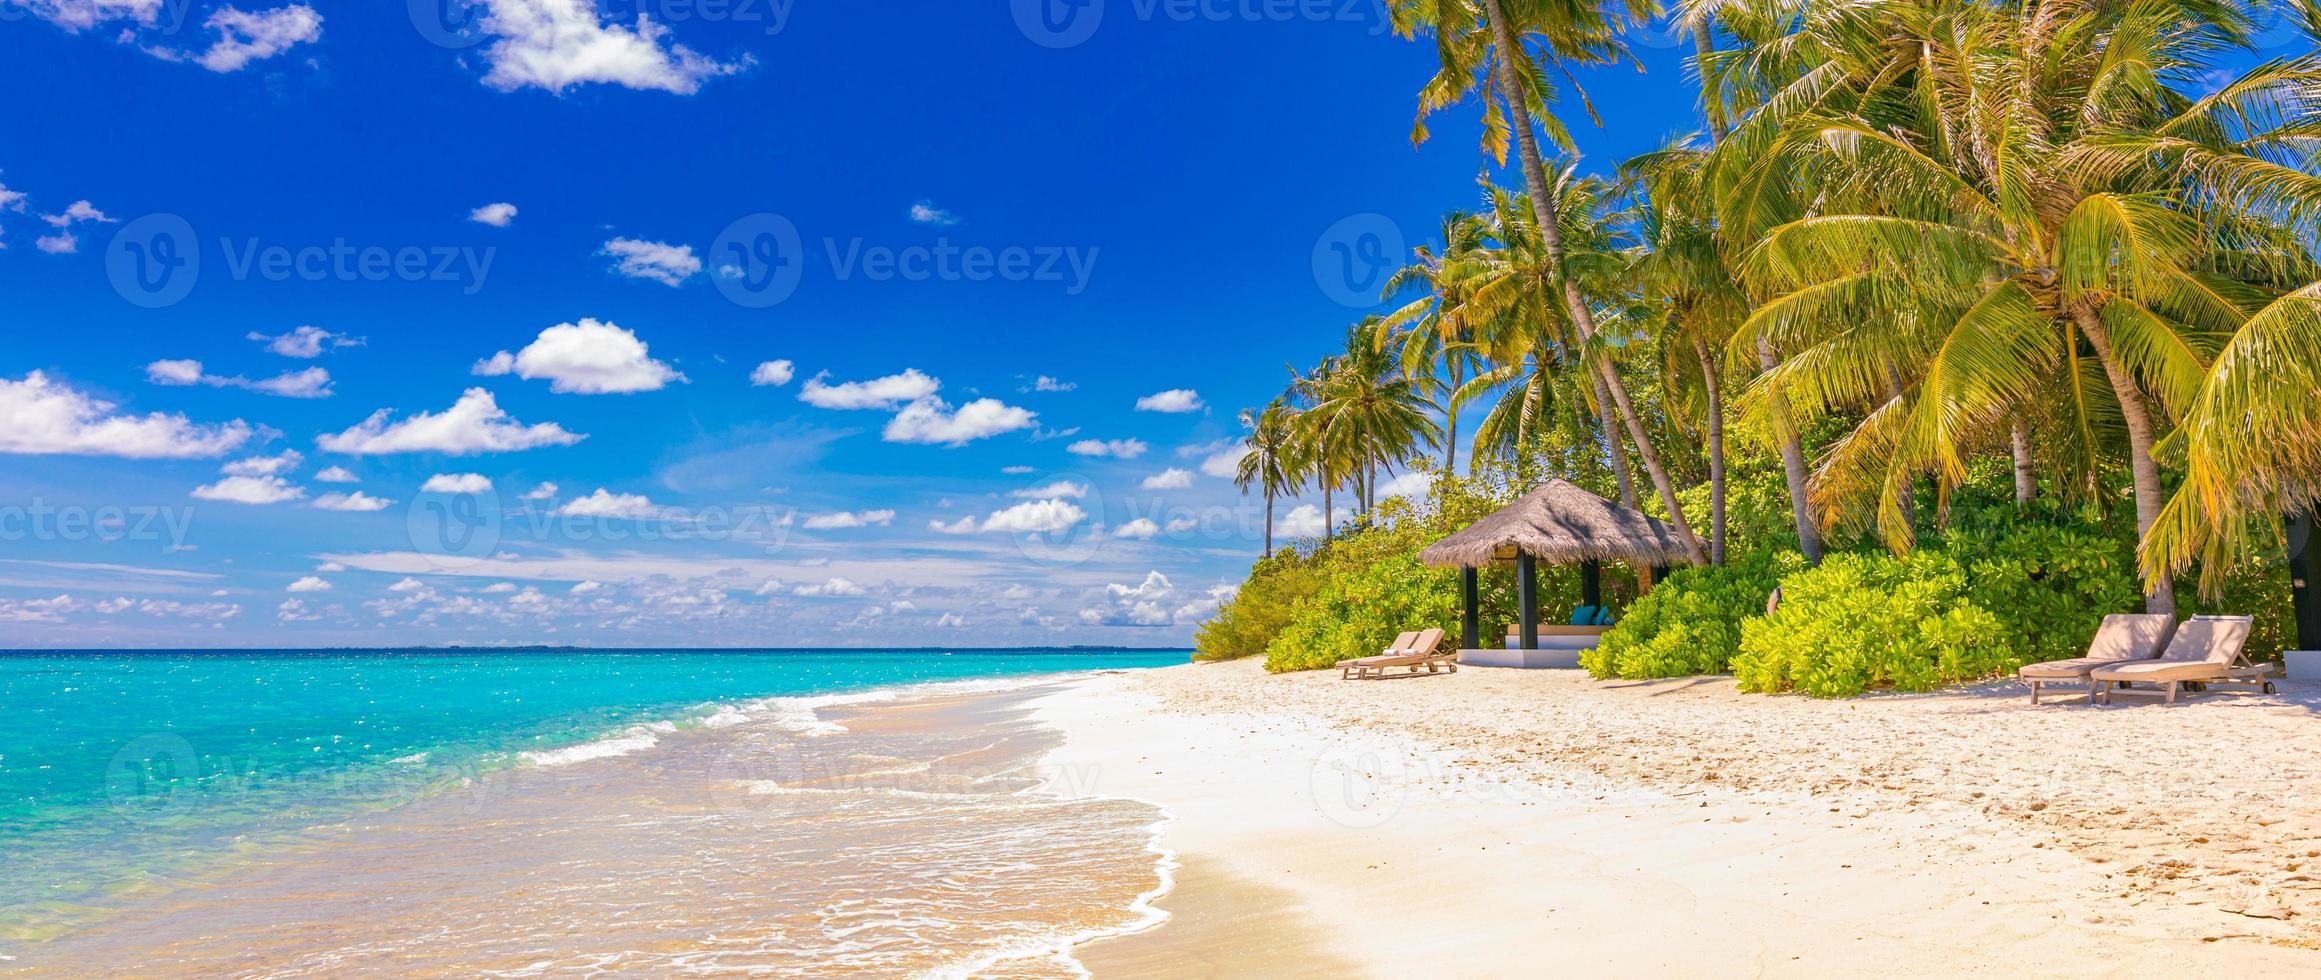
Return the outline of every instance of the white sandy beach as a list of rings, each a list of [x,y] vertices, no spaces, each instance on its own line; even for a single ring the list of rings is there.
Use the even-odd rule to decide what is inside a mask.
[[[1100,976],[1822,975],[2276,975],[2321,972],[2321,811],[2302,795],[2321,768],[2320,691],[2304,684],[2273,697],[2200,696],[2181,706],[2030,705],[2019,684],[1835,702],[1739,695],[1726,680],[1596,683],[1575,672],[1486,670],[1382,682],[1342,682],[1332,673],[1268,676],[1252,661],[1100,676],[1042,702],[1038,716],[1066,732],[1066,745],[1046,759],[1055,790],[1151,800],[1175,815],[1164,839],[1180,864],[1158,928],[1081,948],[1079,958]]]

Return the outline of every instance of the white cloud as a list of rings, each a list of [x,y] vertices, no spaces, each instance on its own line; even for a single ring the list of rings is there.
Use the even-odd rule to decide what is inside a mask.
[[[331,493],[323,494],[314,501],[312,506],[318,509],[345,512],[373,512],[385,509],[393,504],[393,500],[372,497],[358,490],[351,493]]]
[[[754,595],[761,596],[773,595],[782,592],[786,587],[785,583],[779,579],[773,578],[767,578],[754,591]]]
[[[1138,518],[1116,528],[1113,533],[1114,538],[1141,540],[1149,540],[1161,534],[1161,528],[1152,520],[1145,518]]]
[[[864,595],[866,590],[858,584],[843,577],[833,577],[818,585],[800,586],[794,590],[794,595],[805,597],[843,597]]]
[[[1057,534],[1067,530],[1085,520],[1087,515],[1081,508],[1064,500],[1044,500],[1021,503],[990,514],[980,525],[980,530],[986,532]]]
[[[1055,498],[1084,499],[1091,490],[1088,485],[1068,480],[1058,480],[1044,486],[1016,490],[1011,492],[1010,496],[1021,498]]]
[[[1180,516],[1170,520],[1165,528],[1166,533],[1172,534],[1181,534],[1196,530],[1200,525],[1200,521],[1190,516]]]
[[[557,514],[565,516],[637,519],[654,516],[659,510],[646,496],[631,494],[614,494],[601,487],[592,494],[569,501],[557,510]]]
[[[988,398],[971,401],[952,411],[946,402],[933,398],[925,398],[905,406],[885,427],[881,437],[887,442],[942,445],[957,447],[973,441],[1031,428],[1037,423],[1035,413]]]
[[[531,500],[547,500],[556,498],[559,488],[558,484],[551,482],[543,482],[530,491],[522,495],[520,499]]]
[[[145,369],[150,383],[167,386],[207,385],[212,387],[235,388],[284,397],[313,399],[332,395],[330,375],[319,366],[286,373],[254,382],[239,376],[228,377],[206,374],[200,361],[181,359],[152,361]]]
[[[633,333],[615,324],[584,318],[577,323],[562,323],[542,330],[538,337],[516,354],[502,351],[472,367],[472,373],[488,377],[513,373],[527,380],[548,379],[554,392],[588,394],[628,393],[659,390],[671,381],[684,382],[686,377],[666,364],[650,357],[648,346]]]
[[[518,213],[517,207],[511,203],[497,202],[473,209],[469,216],[469,221],[495,227],[504,228],[510,225]]]
[[[204,26],[216,32],[218,37],[210,47],[192,60],[213,72],[228,73],[240,70],[251,62],[276,56],[299,44],[317,41],[320,37],[323,18],[311,7],[298,4],[252,13],[229,6],[218,8],[204,21]]]
[[[221,472],[235,476],[273,476],[283,474],[295,469],[303,460],[303,456],[295,450],[286,450],[274,456],[250,457],[230,462],[221,467]]]
[[[1174,613],[1164,603],[1175,593],[1173,583],[1158,570],[1149,572],[1142,584],[1131,586],[1115,583],[1107,586],[1101,604],[1083,608],[1080,613],[1081,622],[1091,626],[1129,626],[1150,627],[1171,625],[1175,622]]]
[[[1028,475],[1036,472],[1036,468],[1030,466],[1018,465],[1012,465],[1001,468],[1001,472],[1006,475]]]
[[[387,591],[395,593],[404,593],[422,590],[426,588],[425,584],[416,578],[404,577],[388,587]]]
[[[320,482],[333,483],[352,483],[359,482],[359,477],[342,467],[332,466],[315,474],[314,479]]]
[[[483,475],[472,473],[438,474],[432,476],[422,484],[420,491],[426,493],[470,494],[487,492],[493,489],[492,481]]]
[[[820,408],[842,410],[891,409],[932,396],[941,388],[939,381],[915,369],[907,369],[902,373],[866,381],[826,384],[827,371],[805,381],[799,394],[800,400]]]
[[[1276,537],[1321,537],[1325,531],[1321,508],[1314,505],[1304,504],[1293,509],[1275,524]],[[1339,507],[1334,509],[1337,524],[1343,524],[1352,519],[1353,513],[1349,507]]]
[[[130,19],[144,26],[155,26],[160,13],[166,9],[166,0],[11,0],[15,5],[23,7],[32,14],[74,33],[116,19]]]
[[[238,420],[220,425],[197,425],[181,415],[154,413],[142,417],[112,414],[116,406],[50,380],[43,372],[33,371],[21,381],[0,380],[0,442],[0,453],[39,455],[89,455],[134,458],[195,458],[220,456],[245,444],[253,434],[252,426]]]
[[[83,222],[112,223],[116,222],[84,199],[75,202],[62,213],[40,215],[41,219],[58,230],[52,235],[38,239],[35,244],[38,249],[49,254],[73,254],[77,252],[78,239],[70,230],[72,225]]]
[[[1198,393],[1191,389],[1172,389],[1139,398],[1135,405],[1135,410],[1171,414],[1181,414],[1199,411],[1205,406]]]
[[[573,433],[552,422],[526,426],[508,417],[487,389],[471,388],[449,409],[440,414],[420,413],[390,425],[391,409],[380,410],[356,426],[338,434],[317,436],[317,444],[326,451],[358,455],[374,455],[413,452],[441,452],[453,455],[524,450],[544,446],[567,446],[580,442],[585,436]]]
[[[954,612],[945,612],[938,619],[935,624],[937,628],[963,628],[969,625],[969,621],[959,614]]]
[[[1436,479],[1436,473],[1426,470],[1413,470],[1394,477],[1379,486],[1377,496],[1384,498],[1402,498],[1421,499],[1427,495]]]
[[[314,576],[305,576],[295,581],[286,590],[293,593],[306,593],[330,591],[333,587],[328,581]]]
[[[930,200],[921,200],[911,206],[908,212],[910,219],[916,223],[940,226],[950,226],[958,223],[958,219],[952,212],[936,207]]]
[[[890,525],[897,514],[892,510],[867,510],[859,512],[841,512],[817,515],[806,518],[802,525],[807,529],[846,529]]]
[[[336,333],[309,325],[302,325],[284,334],[272,335],[254,332],[247,333],[247,339],[265,343],[268,351],[282,356],[301,359],[311,359],[319,356],[327,350],[364,345],[364,340]]]
[[[1148,490],[1182,489],[1190,487],[1193,481],[1193,475],[1190,471],[1172,467],[1147,477],[1141,483],[1142,488]]]
[[[573,595],[582,595],[595,593],[603,590],[605,586],[601,583],[594,581],[583,581],[573,585],[568,592]]]
[[[518,588],[515,584],[507,582],[500,582],[487,586],[479,591],[486,594],[504,594],[517,592]]]
[[[775,360],[761,363],[753,370],[750,379],[753,386],[779,386],[788,384],[795,376],[794,362],[788,360]]]
[[[1129,460],[1137,458],[1147,452],[1150,446],[1137,439],[1113,440],[1088,439],[1075,442],[1067,447],[1067,451],[1076,455],[1095,457],[1107,457]]]
[[[669,30],[640,13],[634,28],[602,23],[594,4],[585,0],[485,0],[490,14],[482,22],[481,29],[497,38],[482,54],[491,67],[483,80],[486,85],[506,92],[530,86],[561,94],[571,86],[589,83],[615,84],[634,89],[691,94],[707,79],[735,73],[753,63],[747,56],[735,63],[719,63],[680,44],[664,43]]]
[[[616,238],[606,242],[598,254],[617,258],[615,270],[625,277],[653,280],[675,288],[701,270],[702,264],[689,245],[672,246],[667,243],[620,238]]]
[[[1236,478],[1240,461],[1251,451],[1244,447],[1235,447],[1213,453],[1205,457],[1199,465],[1201,472],[1209,476],[1222,479],[1231,479]]]
[[[1053,393],[1071,392],[1077,389],[1077,383],[1063,381],[1053,377],[1042,375],[1035,378],[1033,382],[1022,390],[1026,392]]]
[[[306,494],[304,489],[290,484],[280,476],[243,476],[237,475],[224,478],[215,483],[196,487],[192,492],[193,497],[204,500],[254,505],[273,504],[301,498]]]
[[[975,534],[979,531],[978,521],[973,515],[966,515],[948,524],[940,520],[931,520],[929,524],[930,530],[940,534],[955,535]]]

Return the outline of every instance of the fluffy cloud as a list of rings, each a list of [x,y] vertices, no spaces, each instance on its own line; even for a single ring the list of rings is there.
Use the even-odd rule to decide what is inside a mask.
[[[199,360],[158,360],[147,365],[147,377],[151,383],[168,386],[203,385],[234,388],[290,398],[322,398],[331,396],[331,378],[326,370],[318,367],[289,372],[267,379],[252,381],[240,376],[218,376],[205,373],[203,364]]]
[[[294,470],[305,458],[295,450],[286,450],[274,456],[250,457],[230,462],[221,467],[221,472],[235,476],[272,476],[284,474]]]
[[[1145,518],[1137,518],[1116,528],[1113,533],[1114,538],[1140,540],[1149,540],[1161,534],[1161,528],[1152,520]]]
[[[1139,398],[1135,405],[1136,410],[1169,414],[1184,414],[1201,410],[1205,405],[1196,391],[1189,389],[1172,389]]]
[[[282,477],[270,475],[235,475],[226,477],[212,484],[197,486],[192,492],[193,497],[204,500],[253,505],[274,504],[302,498],[305,494],[305,489],[290,484]]]
[[[364,345],[364,340],[336,333],[309,325],[303,325],[281,335],[269,335],[257,332],[247,333],[248,340],[264,343],[268,351],[282,356],[301,359],[312,359],[329,350]]]
[[[1204,457],[1199,466],[1202,473],[1212,477],[1223,479],[1233,479],[1237,475],[1240,462],[1250,451],[1245,447],[1233,447],[1214,452]]]
[[[1061,380],[1048,376],[1042,375],[1035,378],[1031,384],[1022,389],[1026,392],[1051,393],[1071,392],[1077,389],[1078,384]]]
[[[739,72],[752,62],[747,56],[737,63],[720,63],[676,43],[664,43],[669,30],[640,14],[634,28],[602,23],[594,4],[583,0],[486,0],[489,14],[481,23],[482,30],[497,38],[482,54],[491,67],[483,82],[504,92],[531,86],[560,94],[571,86],[589,83],[615,84],[635,89],[691,94],[707,79]]]
[[[1091,457],[1107,457],[1129,460],[1139,457],[1149,450],[1149,445],[1137,439],[1113,440],[1086,439],[1070,444],[1066,450],[1072,454]]]
[[[859,512],[840,512],[809,517],[802,524],[807,529],[846,529],[890,525],[897,514],[892,510],[867,510]]]
[[[1016,490],[1011,492],[1011,496],[1019,498],[1053,498],[1084,499],[1091,490],[1088,485],[1068,480],[1059,480],[1043,486]]]
[[[976,518],[969,514],[949,523],[938,520],[931,520],[929,526],[933,532],[950,535],[963,535],[977,533],[980,529]]]
[[[793,362],[788,360],[775,360],[761,363],[753,370],[750,379],[753,386],[777,386],[786,385],[794,378],[795,370]]]
[[[439,474],[432,476],[421,485],[420,492],[433,493],[467,494],[487,492],[493,489],[492,481],[487,477],[473,473]]]
[[[582,581],[572,586],[569,590],[569,594],[576,595],[582,595],[596,593],[606,588],[603,584],[593,581]]]
[[[1394,477],[1379,486],[1377,495],[1382,498],[1406,498],[1415,499],[1424,498],[1437,478],[1435,472],[1424,470],[1413,470]]]
[[[10,0],[14,5],[22,7],[33,15],[76,33],[102,23],[120,19],[132,20],[143,26],[156,26],[159,16],[166,8],[166,0]]]
[[[332,466],[315,474],[314,479],[320,482],[333,483],[352,483],[359,482],[359,478],[353,473],[342,467]]]
[[[333,493],[323,494],[314,501],[312,506],[318,509],[345,512],[373,512],[385,509],[393,504],[393,500],[372,497],[358,490],[351,493]]]
[[[533,342],[514,354],[502,351],[472,367],[476,375],[497,376],[513,373],[527,380],[549,379],[552,392],[588,394],[629,393],[662,389],[670,381],[684,382],[686,377],[666,364],[649,357],[649,347],[632,332],[611,323],[584,318],[577,323],[560,324],[544,329]]]
[[[1315,505],[1303,504],[1293,509],[1275,524],[1276,537],[1318,537],[1323,535],[1325,528],[1321,509]],[[1335,509],[1336,523],[1342,524],[1352,519],[1353,514],[1350,508],[1340,507]]]
[[[958,219],[953,213],[935,206],[932,201],[922,200],[911,206],[908,212],[910,219],[916,223],[940,226],[950,226],[958,223]]]
[[[58,230],[54,234],[37,239],[35,244],[38,249],[49,254],[73,254],[77,252],[78,239],[70,230],[74,224],[83,222],[114,223],[116,219],[111,219],[87,200],[78,200],[61,213],[41,215],[42,220]]]
[[[554,512],[562,516],[636,519],[654,516],[659,510],[646,496],[631,494],[614,494],[600,487],[592,494],[569,501]]]
[[[1086,513],[1078,506],[1064,500],[1043,500],[1021,503],[992,513],[981,522],[979,529],[984,532],[1057,534],[1068,530],[1086,519]]]
[[[805,597],[844,597],[864,595],[866,591],[861,585],[843,577],[834,577],[818,585],[799,586],[794,590],[793,595]]]
[[[1148,490],[1184,489],[1192,486],[1193,474],[1189,471],[1178,468],[1166,468],[1162,472],[1146,477],[1141,483],[1141,488]]]
[[[616,238],[605,243],[599,254],[616,258],[615,271],[626,277],[653,280],[675,288],[701,270],[702,264],[689,245],[674,246],[661,242]]]
[[[50,380],[43,372],[34,371],[18,382],[0,378],[0,436],[0,453],[36,455],[87,455],[135,458],[196,458],[220,456],[245,444],[253,434],[252,427],[239,420],[219,425],[197,425],[181,415],[150,414],[143,417],[113,414],[116,406]]]
[[[468,219],[472,222],[502,228],[510,225],[518,213],[517,207],[511,203],[499,202],[472,209]]]
[[[551,482],[543,482],[527,493],[521,495],[521,499],[528,500],[547,500],[554,499],[557,495],[559,488],[558,484]]]
[[[293,593],[306,593],[330,591],[333,587],[328,581],[314,576],[306,576],[295,581],[286,590]]]
[[[218,8],[204,21],[204,26],[217,33],[218,37],[209,48],[190,59],[212,72],[226,73],[237,71],[254,61],[274,57],[300,44],[314,42],[320,38],[323,19],[313,8],[299,4],[252,13],[229,6]]]
[[[800,400],[816,407],[841,410],[883,409],[889,410],[930,397],[940,389],[939,381],[914,369],[907,369],[902,373],[865,381],[830,384],[825,382],[826,372],[806,380],[799,394]]]
[[[1030,466],[1018,465],[1012,465],[1001,468],[1001,472],[1006,475],[1017,476],[1024,475],[1028,475],[1036,472],[1036,468]]]
[[[1173,583],[1158,570],[1149,572],[1143,583],[1133,586],[1116,583],[1107,586],[1101,603],[1081,609],[1080,618],[1085,625],[1153,627],[1172,625],[1175,621],[1174,613],[1165,603],[1175,592]]]
[[[942,445],[956,447],[973,441],[1031,428],[1037,423],[1035,413],[988,398],[973,400],[953,411],[941,399],[925,398],[905,406],[885,427],[881,437],[887,442]]]
[[[527,426],[508,417],[487,389],[471,388],[449,409],[439,414],[423,412],[391,424],[392,409],[382,409],[356,426],[338,434],[317,436],[317,444],[326,451],[357,455],[374,455],[414,452],[439,452],[456,455],[524,450],[544,446],[568,446],[585,438],[551,422]]]

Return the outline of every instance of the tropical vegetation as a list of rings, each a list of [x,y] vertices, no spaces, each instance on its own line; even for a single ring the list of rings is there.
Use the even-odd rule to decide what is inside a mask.
[[[1587,663],[1599,675],[1640,676],[1733,669],[1750,689],[1842,694],[1987,677],[2027,658],[2069,654],[2107,611],[2258,613],[2262,653],[2286,643],[2285,519],[2321,502],[2321,56],[2311,44],[2321,12],[2310,0],[1852,0],[1692,0],[1680,6],[1491,0],[1392,0],[1393,27],[1436,52],[1439,68],[1418,86],[1414,142],[1440,112],[1479,112],[1488,171],[1470,207],[1448,212],[1343,345],[1243,419],[1249,430],[1238,482],[1267,501],[1266,559],[1201,640],[1207,655],[1265,654],[1276,670],[1319,665],[1456,613],[1456,574],[1419,568],[1412,555],[1448,520],[1557,476],[1667,520],[1694,564],[1648,593]],[[1596,175],[1578,168],[1565,110],[1593,114],[1571,68],[1631,61],[1624,25],[1671,16],[1693,39],[1700,131]],[[1322,540],[1275,555],[1274,502],[1319,490]],[[1381,474],[1432,472],[1442,492],[1412,506],[1380,501]],[[2252,39],[2286,16],[2302,29],[2296,55],[2266,59]]]

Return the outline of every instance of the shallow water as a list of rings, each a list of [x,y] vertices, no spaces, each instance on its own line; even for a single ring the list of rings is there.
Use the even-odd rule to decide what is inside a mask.
[[[266,766],[211,765],[223,753],[165,754],[155,777],[125,780],[115,759],[93,791],[15,798],[18,743],[2,741],[13,778],[5,887],[33,899],[49,874],[50,897],[1,905],[0,967],[63,975],[116,970],[287,975],[365,970],[430,973],[725,969],[789,972],[1072,974],[1059,952],[1074,938],[1137,924],[1139,897],[1158,887],[1152,807],[1119,801],[1065,800],[1037,792],[1025,770],[1054,738],[1023,717],[1033,672],[1176,662],[1181,654],[1077,655],[1068,658],[950,665],[955,680],[892,702],[893,686],[705,701],[670,696],[681,673],[732,688],[749,661],[558,666],[548,691],[582,689],[573,674],[656,678],[625,702],[562,710],[534,687],[493,698],[445,684],[439,675],[474,667],[418,664],[322,665],[371,675],[417,669],[437,680],[400,679],[405,691],[426,688],[437,715],[379,706],[376,687],[306,681],[310,699],[366,706],[358,715],[399,733],[429,728],[432,739],[372,737],[355,748],[315,750],[349,741],[266,735],[293,725],[247,724],[234,748],[248,759],[340,753],[302,779],[239,778]],[[196,715],[221,709],[179,702]]]

